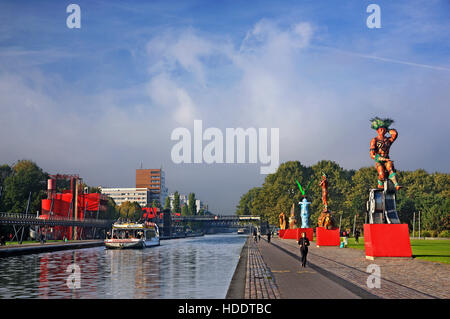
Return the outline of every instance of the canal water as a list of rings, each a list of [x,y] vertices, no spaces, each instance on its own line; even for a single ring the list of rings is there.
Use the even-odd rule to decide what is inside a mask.
[[[238,261],[240,252],[246,240],[246,235],[228,234],[217,234],[199,237],[161,241],[160,246],[138,250],[107,250],[103,247],[92,248],[0,258],[0,298],[166,298],[225,298],[232,277]]]

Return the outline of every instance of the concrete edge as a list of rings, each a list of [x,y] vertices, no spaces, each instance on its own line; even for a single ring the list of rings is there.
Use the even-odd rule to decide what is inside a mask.
[[[229,285],[225,299],[244,299],[245,297],[246,273],[247,273],[248,247],[250,237],[248,237],[241,250],[238,263],[237,264],[231,281]]]

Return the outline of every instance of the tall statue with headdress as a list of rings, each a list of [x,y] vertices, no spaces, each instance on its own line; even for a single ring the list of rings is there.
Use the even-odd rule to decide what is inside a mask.
[[[373,160],[375,160],[375,164],[378,174],[378,188],[384,188],[384,182],[388,177],[393,183],[397,191],[401,188],[397,180],[396,174],[393,162],[389,156],[390,147],[397,138],[399,133],[394,129],[389,127],[395,121],[388,118],[383,119],[376,117],[371,119],[371,128],[377,131],[378,135],[371,140],[370,145],[370,155]],[[385,135],[389,132],[389,136]]]

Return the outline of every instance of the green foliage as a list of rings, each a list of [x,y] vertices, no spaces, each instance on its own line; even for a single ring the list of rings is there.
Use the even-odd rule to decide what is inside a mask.
[[[26,211],[28,199],[31,191],[31,199],[29,212],[36,213],[37,210],[41,210],[41,199],[46,197],[46,181],[49,175],[33,162],[28,160],[21,160],[15,164],[7,177],[3,180],[3,186],[1,203],[1,210],[14,213],[23,213]],[[4,172],[9,170],[2,165],[3,171]]]
[[[177,190],[174,194],[174,195],[173,212],[179,214],[181,213],[180,201],[180,197],[178,192]]]
[[[267,176],[262,186],[252,188],[242,196],[236,210],[236,215],[254,215],[259,216],[273,224],[278,224],[278,215],[282,212],[288,215],[293,202],[298,209],[298,203],[303,197],[297,185],[296,179],[303,186],[313,181],[305,197],[312,203],[310,207],[312,225],[314,226],[323,208],[321,197],[322,192],[319,183],[323,172],[327,174],[329,184],[328,191],[328,206],[334,214],[338,222],[342,215],[342,228],[353,229],[353,222],[356,214],[356,226],[361,228],[364,223],[369,190],[377,187],[377,172],[375,167],[363,167],[356,171],[343,169],[336,162],[323,160],[310,167],[306,167],[297,161],[291,161],[281,164],[276,172]],[[430,174],[421,169],[412,172],[406,171],[398,171],[398,177],[401,185],[407,186],[397,194],[397,208],[401,222],[406,223],[412,228],[413,213],[416,212],[416,230],[418,223],[418,211],[421,211],[421,222],[423,228],[438,232],[450,229],[450,174],[435,173]]]
[[[4,181],[8,176],[12,174],[12,169],[9,165],[5,164],[0,166],[0,187],[3,186]]]
[[[171,206],[170,208],[170,198],[168,195],[165,200],[164,209],[165,210],[170,210]]]
[[[121,218],[130,220],[135,221],[139,220],[142,214],[142,209],[140,205],[136,202],[124,201],[119,207],[119,213]]]
[[[114,220],[118,218],[120,214],[119,211],[119,209],[115,202],[112,198],[108,197],[107,208],[105,213],[104,214],[101,218],[103,219],[107,219]]]
[[[450,238],[450,230],[444,230],[440,232],[438,236],[439,237],[446,238]]]
[[[188,216],[189,214],[187,205],[183,205],[181,209],[181,215],[184,216]]]
[[[152,208],[161,208],[161,206],[158,200],[154,199],[152,202]]]
[[[188,214],[192,216],[197,214],[196,206],[196,202],[195,193],[190,193],[188,197]]]

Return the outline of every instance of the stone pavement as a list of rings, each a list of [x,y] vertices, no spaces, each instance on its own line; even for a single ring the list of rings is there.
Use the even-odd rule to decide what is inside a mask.
[[[316,267],[323,273],[329,273],[331,277],[340,278],[372,294],[381,298],[394,299],[401,299],[450,298],[450,265],[419,260],[411,258],[378,258],[373,261],[365,259],[365,251],[350,248],[328,247],[316,247],[315,242],[311,242],[308,257],[308,262],[312,267]],[[370,264],[375,264],[379,266],[381,271],[381,287],[369,289],[367,286],[367,279],[370,274],[365,271]],[[271,245],[275,246],[289,254],[299,256],[299,251],[298,246],[295,240],[286,240],[273,238]]]
[[[246,272],[245,299],[280,299],[280,294],[278,288],[274,280],[273,275],[270,270],[264,262],[257,244],[253,240],[249,240],[248,246],[247,248],[248,252],[247,267]]]

